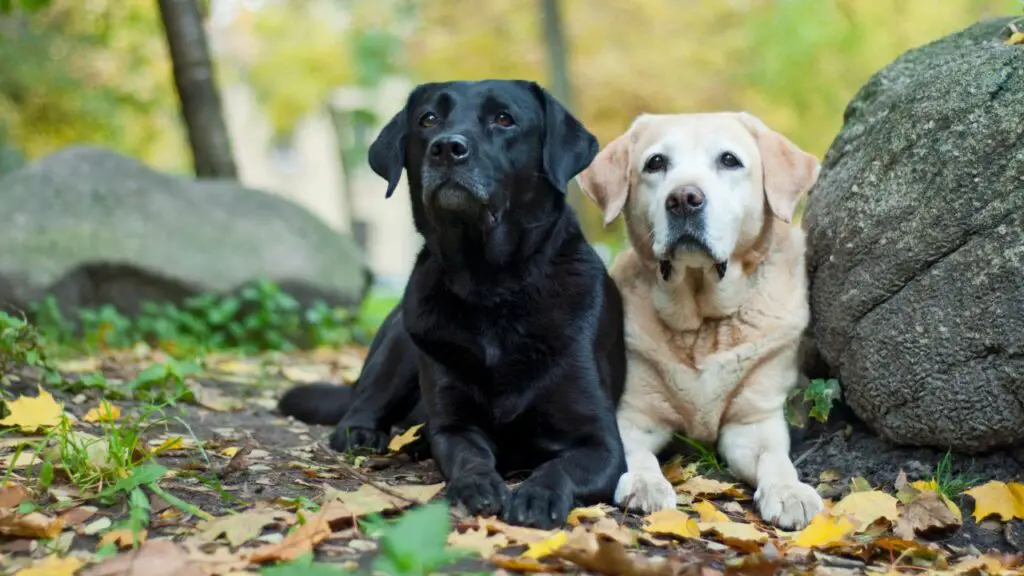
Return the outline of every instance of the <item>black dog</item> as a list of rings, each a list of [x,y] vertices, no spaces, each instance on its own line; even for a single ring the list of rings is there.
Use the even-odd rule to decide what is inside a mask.
[[[448,482],[447,497],[475,514],[501,513],[506,522],[547,528],[562,523],[573,505],[610,500],[625,464],[614,413],[624,386],[625,364],[621,299],[599,258],[585,240],[564,195],[569,180],[590,164],[598,149],[596,139],[561,105],[534,82],[493,81],[422,84],[412,92],[405,108],[389,122],[368,151],[371,169],[387,180],[389,197],[397,186],[404,166],[408,176],[415,226],[425,239],[401,303],[380,328],[354,391],[336,386],[300,386],[288,392],[280,403],[281,411],[308,422],[340,423],[331,443],[335,449],[385,448],[392,424],[425,419],[432,455]],[[533,470],[531,476],[511,495],[501,476]]]

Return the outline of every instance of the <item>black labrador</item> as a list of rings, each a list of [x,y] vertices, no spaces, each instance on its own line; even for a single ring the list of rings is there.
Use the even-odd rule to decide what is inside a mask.
[[[510,523],[547,528],[563,522],[573,505],[609,501],[626,464],[614,414],[624,386],[625,362],[621,297],[596,253],[585,241],[573,211],[566,204],[566,185],[597,155],[597,139],[546,91],[531,81],[486,81],[422,84],[412,92],[405,107],[384,128],[369,150],[370,168],[388,181],[387,196],[397,188],[404,167],[408,177],[415,226],[425,241],[400,304],[387,318],[372,344],[356,386],[311,385],[292,388],[280,401],[280,411],[311,423],[340,423],[330,442],[340,452],[362,447],[384,450],[392,424],[425,420],[431,453],[448,482],[447,497],[473,514],[499,514]],[[531,471],[529,477],[510,495],[502,476]]]

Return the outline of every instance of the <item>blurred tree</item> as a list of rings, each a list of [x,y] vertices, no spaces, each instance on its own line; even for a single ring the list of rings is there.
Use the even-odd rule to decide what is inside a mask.
[[[158,3],[173,65],[174,78],[179,98],[182,117],[187,128],[196,176],[203,178],[224,178],[237,179],[237,171],[210,57],[200,8],[196,0],[159,0]]]

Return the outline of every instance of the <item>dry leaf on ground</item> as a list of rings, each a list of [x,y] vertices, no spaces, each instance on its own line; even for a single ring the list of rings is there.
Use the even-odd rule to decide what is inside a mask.
[[[115,529],[103,534],[99,542],[99,548],[109,543],[115,543],[120,549],[130,548],[134,547],[136,543],[141,544],[146,541],[148,534],[147,530],[141,530],[137,533],[129,529]]]
[[[223,536],[230,546],[237,547],[260,536],[265,526],[281,521],[290,521],[293,517],[291,513],[282,510],[254,509],[241,513],[212,519],[198,523],[197,528],[200,532],[197,536],[198,540],[213,541]]]
[[[1014,32],[1009,36],[1005,42],[1005,44],[1010,45],[1020,45],[1024,44],[1024,32]]]
[[[10,483],[0,487],[0,509],[5,508],[14,508],[30,497],[29,490],[20,484]]]
[[[56,362],[56,367],[59,372],[66,373],[83,373],[100,371],[101,363],[99,359],[94,357],[82,357],[84,358],[69,359]]]
[[[546,538],[529,544],[527,550],[520,555],[523,557],[537,560],[551,555],[559,548],[567,542],[568,538],[568,533],[560,530]]]
[[[962,521],[950,508],[940,495],[930,490],[919,494],[904,507],[901,516],[896,525],[896,532],[901,538],[911,539],[916,535],[921,535],[952,530],[962,525]]]
[[[478,527],[483,528],[491,532],[504,534],[509,538],[510,542],[523,544],[527,544],[543,540],[552,535],[553,531],[509,525],[499,520],[495,517],[488,517],[486,518],[478,518],[477,523]]]
[[[21,432],[32,433],[42,428],[56,427],[60,422],[64,414],[63,405],[55,401],[50,393],[39,387],[37,397],[20,396],[18,399],[6,402],[9,412],[8,416],[0,420],[0,426],[17,426]]]
[[[84,563],[76,558],[60,558],[55,556],[51,556],[38,563],[17,572],[17,576],[73,576],[76,572]]]
[[[695,503],[691,506],[698,515],[701,522],[729,522],[730,520],[725,514],[717,509],[711,501],[703,500],[702,501]]]
[[[700,523],[699,527],[702,532],[710,532],[716,535],[723,543],[748,553],[759,551],[762,543],[769,539],[768,535],[760,531],[752,524],[733,522],[728,520],[723,522],[716,522]]]
[[[654,513],[644,518],[645,522],[644,531],[651,534],[670,535],[682,538],[700,538],[700,532],[697,521],[677,509],[666,509]]]
[[[0,535],[45,539],[54,539],[60,534],[64,524],[64,518],[52,518],[44,514],[37,512],[26,514],[19,514],[14,510],[0,510]]]
[[[613,539],[626,546],[635,546],[637,539],[637,535],[635,531],[628,527],[620,524],[610,517],[605,517],[588,527],[593,534]]]
[[[404,509],[416,502],[423,503],[431,499],[443,488],[443,483],[431,485],[410,485],[388,486],[389,489],[409,499],[403,500],[385,493],[365,483],[356,491],[329,490],[324,499],[323,513],[332,523],[344,518],[360,517],[372,513]]]
[[[124,552],[83,570],[79,576],[207,576],[198,567],[191,563],[188,552],[182,547],[168,540],[151,540],[143,544],[139,549]]]
[[[575,508],[571,510],[566,521],[568,525],[575,526],[580,525],[581,521],[587,519],[597,520],[606,517],[608,511],[613,509],[605,504],[598,504],[592,506]]]
[[[190,382],[188,386],[194,397],[197,404],[213,411],[224,412],[238,410],[244,408],[246,405],[245,401],[240,398],[230,396],[222,392],[219,388],[205,387],[196,382]]]
[[[832,508],[831,513],[835,516],[849,516],[853,518],[857,526],[857,530],[862,530],[879,519],[884,518],[890,521],[894,521],[899,517],[898,500],[891,495],[875,490],[853,492],[844,498]]]
[[[423,424],[415,424],[400,434],[392,438],[388,446],[389,452],[398,452],[405,446],[415,441],[420,437],[419,433],[423,426]]]
[[[676,491],[685,493],[697,497],[706,497],[723,496],[738,497],[743,496],[743,492],[738,488],[736,484],[724,482],[700,476],[691,478],[676,488]]]
[[[113,422],[119,419],[121,415],[121,411],[120,407],[111,404],[105,401],[100,401],[99,405],[89,410],[83,417],[82,420],[89,423],[106,422]]]
[[[460,533],[456,531],[449,534],[448,539],[449,546],[473,552],[484,558],[488,558],[499,549],[510,545],[508,537],[501,533],[497,533],[492,535],[484,528],[469,529],[465,533]]]
[[[250,562],[259,563],[271,561],[291,561],[313,550],[316,545],[331,535],[332,531],[330,525],[322,512],[315,516],[308,518],[306,522],[285,536],[281,542],[265,546],[253,551],[250,557]]]
[[[1014,519],[1024,519],[1024,484],[1015,482],[1011,483],[1006,483],[999,481],[992,481],[964,492],[975,500],[975,506],[973,516],[977,522],[994,515],[1004,522]]]
[[[562,564],[544,563],[533,559],[520,556],[510,556],[502,554],[495,554],[490,557],[489,561],[500,568],[517,572],[532,573],[546,573],[561,572]]]
[[[806,548],[813,548],[826,546],[832,544],[843,542],[847,536],[853,533],[856,527],[848,517],[833,517],[823,511],[815,516],[807,527],[795,534],[793,541],[795,545]]]
[[[622,544],[612,539],[604,538],[581,529],[573,530],[569,540],[557,552],[559,556],[589,571],[601,574],[620,576],[670,576],[676,572],[671,563],[662,558],[647,559],[642,555],[630,556]]]

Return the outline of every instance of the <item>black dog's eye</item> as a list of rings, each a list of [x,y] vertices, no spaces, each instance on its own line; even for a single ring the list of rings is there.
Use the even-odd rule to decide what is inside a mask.
[[[420,126],[427,128],[434,126],[437,122],[438,118],[433,112],[428,112],[420,117],[419,122]]]
[[[496,115],[494,119],[494,123],[502,127],[507,128],[515,125],[515,121],[511,115],[506,112],[501,112]]]
[[[725,152],[720,155],[719,159],[719,163],[724,167],[729,169],[733,169],[743,167],[742,163],[735,155],[730,152]]]
[[[667,158],[661,154],[654,154],[645,162],[643,169],[644,172],[652,173],[665,170],[668,164]]]

